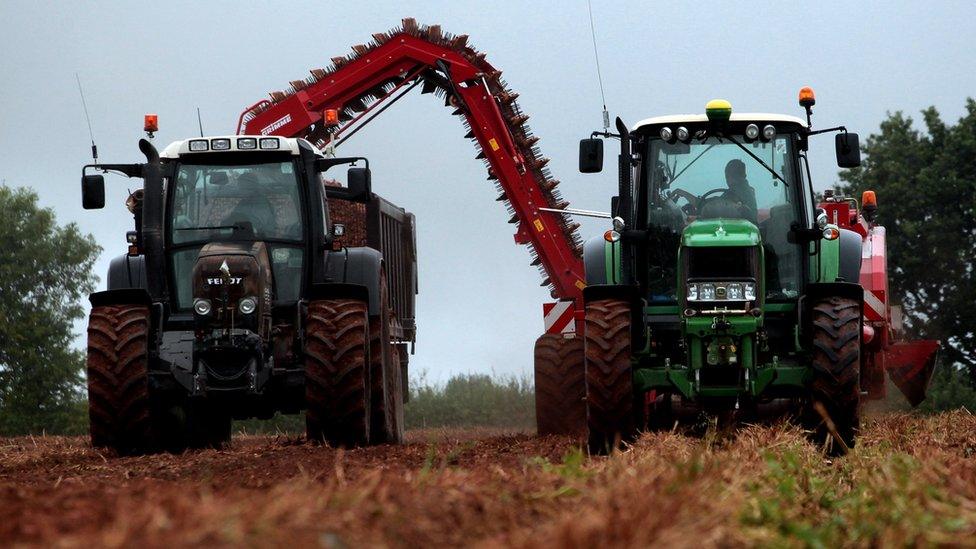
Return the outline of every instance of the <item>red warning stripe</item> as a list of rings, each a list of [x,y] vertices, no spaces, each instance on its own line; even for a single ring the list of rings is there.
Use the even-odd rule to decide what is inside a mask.
[[[543,306],[545,333],[562,334],[571,334],[575,333],[574,313],[574,301],[560,301],[552,303],[544,303]]]

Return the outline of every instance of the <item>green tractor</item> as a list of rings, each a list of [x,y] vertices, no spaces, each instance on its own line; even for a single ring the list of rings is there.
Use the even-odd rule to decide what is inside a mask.
[[[584,349],[588,440],[591,452],[607,452],[644,429],[669,428],[686,419],[764,416],[777,410],[796,415],[837,452],[852,447],[859,425],[863,290],[859,282],[862,236],[830,222],[817,204],[810,178],[807,153],[810,138],[817,133],[836,132],[837,165],[850,168],[861,164],[857,135],[840,128],[810,130],[811,94],[800,103],[807,108],[807,119],[773,114],[734,114],[727,100],[709,101],[704,115],[665,116],[644,120],[629,129],[617,118],[616,133],[597,132],[580,143],[580,172],[591,173],[602,171],[603,138],[619,138],[619,193],[612,201],[613,228],[583,246],[586,276]]]

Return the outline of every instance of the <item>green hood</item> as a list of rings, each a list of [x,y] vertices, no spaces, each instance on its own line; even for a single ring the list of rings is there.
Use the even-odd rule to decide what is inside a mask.
[[[684,228],[682,235],[682,245],[688,247],[732,247],[755,246],[760,243],[760,234],[758,228],[751,222],[739,219],[710,219],[693,222]]]

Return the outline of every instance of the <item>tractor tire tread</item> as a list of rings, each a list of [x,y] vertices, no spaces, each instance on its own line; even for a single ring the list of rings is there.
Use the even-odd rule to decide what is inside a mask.
[[[368,345],[367,307],[363,301],[349,299],[310,301],[306,320],[305,365],[306,431],[308,440],[325,442],[333,446],[353,447],[367,444],[369,440]]]
[[[539,435],[582,435],[586,427],[586,386],[584,360],[584,344],[582,338],[566,338],[559,334],[544,334],[537,339],[535,346],[535,399],[537,430]]]

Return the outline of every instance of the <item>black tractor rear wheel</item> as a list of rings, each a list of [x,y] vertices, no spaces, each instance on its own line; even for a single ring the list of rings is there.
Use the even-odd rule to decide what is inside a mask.
[[[365,302],[349,299],[315,300],[308,304],[305,331],[306,430],[309,441],[323,441],[334,446],[352,447],[369,444],[369,418],[368,349],[368,310]]]
[[[631,359],[631,313],[629,304],[623,300],[605,299],[587,303],[585,311],[585,338],[584,342],[588,444],[590,452],[600,454],[610,452],[625,442],[631,441],[636,436],[635,400]]]
[[[90,313],[88,331],[87,360],[88,396],[91,440],[94,447],[112,447],[120,456],[154,451],[156,443],[153,426],[153,418],[148,379],[148,338],[150,323],[149,308],[144,305],[112,305],[94,307]]]
[[[380,296],[381,314],[370,318],[370,373],[371,395],[371,443],[376,444],[390,443],[394,444],[402,442],[404,433],[403,402],[401,372],[400,364],[391,339],[391,325],[393,316],[390,308],[389,293],[385,271],[381,271],[380,280]]]
[[[813,378],[810,388],[810,404],[806,413],[816,440],[825,444],[829,452],[836,455],[841,454],[854,447],[855,439],[860,423],[860,358],[861,336],[861,308],[858,302],[850,298],[830,297],[815,303],[812,310]]]
[[[559,334],[544,334],[536,340],[534,358],[535,402],[537,430],[539,435],[582,435],[586,428],[586,388],[583,337],[566,338]]]

